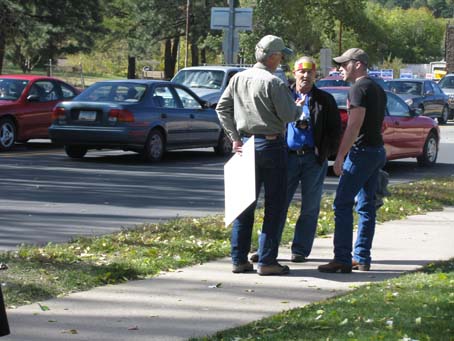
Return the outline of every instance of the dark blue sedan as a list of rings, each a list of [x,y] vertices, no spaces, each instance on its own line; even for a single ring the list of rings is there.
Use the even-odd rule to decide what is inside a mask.
[[[220,155],[231,154],[231,141],[225,136],[215,111],[189,89],[182,85],[165,81],[142,80],[101,81],[94,84],[72,100],[59,103],[54,109],[49,134],[52,141],[64,145],[67,155],[73,158],[82,158],[89,149],[110,149],[131,150],[142,154],[147,161],[155,162],[161,160],[165,152],[169,150],[208,147],[214,147],[215,152]]]
[[[395,79],[388,82],[389,90],[401,97],[413,109],[420,109],[422,115],[434,118],[437,118],[439,124],[445,124],[449,117],[449,112],[448,97],[440,88],[436,83],[431,80],[425,79]]]

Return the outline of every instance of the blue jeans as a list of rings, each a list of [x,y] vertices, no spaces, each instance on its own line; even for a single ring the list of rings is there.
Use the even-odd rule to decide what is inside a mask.
[[[358,223],[357,239],[355,244],[354,259],[363,264],[370,264],[371,260],[370,252],[375,229],[376,218],[375,195],[378,179],[379,170],[383,167],[386,161],[386,155],[384,147],[363,147],[357,148],[353,147],[348,154],[343,166],[343,174],[340,179],[334,202],[335,222],[334,245],[334,261],[348,265],[351,265],[352,257],[353,225],[353,207],[355,203],[355,196],[357,199],[356,210],[359,216]]]
[[[261,233],[259,239],[259,265],[272,265],[277,263],[276,259],[278,252],[279,241],[278,239],[279,225],[285,212],[287,179],[287,152],[284,137],[273,140],[269,140],[255,137],[256,199],[233,223],[231,242],[231,255],[233,264],[242,264],[247,262],[247,256],[250,250],[255,209],[262,184],[265,190],[264,211],[264,215]],[[244,143],[248,138],[243,138]]]
[[[287,199],[286,212],[290,204],[297,189],[299,184],[301,184],[301,205],[300,214],[295,225],[295,231],[291,249],[293,254],[299,254],[308,257],[311,252],[316,231],[320,207],[320,203],[324,180],[327,172],[328,164],[326,159],[320,166],[314,153],[309,153],[299,156],[294,153],[290,153],[288,160],[288,174]],[[281,221],[279,239],[280,240],[286,220],[286,214]]]

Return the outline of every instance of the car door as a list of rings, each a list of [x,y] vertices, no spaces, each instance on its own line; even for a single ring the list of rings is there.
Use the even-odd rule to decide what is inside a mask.
[[[27,140],[33,138],[48,138],[48,128],[51,123],[51,113],[55,105],[60,101],[62,96],[61,89],[57,82],[53,82],[52,80],[37,80],[30,86],[24,95],[24,105],[22,108],[21,112],[17,113],[17,117],[19,128],[21,132],[20,139],[23,140]]]
[[[189,115],[190,119],[191,143],[195,145],[207,145],[211,146],[216,143],[219,137],[220,127],[216,112],[210,108],[205,108],[195,96],[182,87],[176,86],[174,88],[180,100],[183,110]]]
[[[166,142],[168,148],[172,148],[174,146],[180,146],[191,141],[190,128],[190,113],[182,109],[179,100],[174,91],[172,91],[171,86],[161,84],[154,87],[152,97],[157,114],[157,119],[165,128],[167,132]],[[152,121],[150,124],[154,124]]]
[[[438,85],[439,84],[433,83],[431,83],[434,93],[435,103],[436,101],[436,107],[437,113],[441,116],[443,109],[447,103],[447,97]]]
[[[431,81],[424,81],[423,91],[424,101],[425,115],[430,117],[439,116],[441,112],[441,108],[439,111],[440,104],[439,104],[435,95],[434,89],[431,83]]]
[[[424,130],[422,127],[418,127],[417,118],[410,110],[408,106],[404,101],[394,94],[388,93],[387,104],[387,114],[384,121],[384,130],[383,134],[386,144],[391,151],[387,152],[388,159],[399,158],[409,156],[416,156],[420,150],[421,143],[424,143]]]

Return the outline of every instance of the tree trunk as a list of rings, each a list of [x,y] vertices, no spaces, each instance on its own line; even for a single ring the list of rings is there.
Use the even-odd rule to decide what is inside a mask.
[[[201,51],[201,64],[203,65],[207,63],[206,56],[206,48],[202,48]]]
[[[0,31],[0,74],[2,74],[3,70],[3,63],[5,52],[5,47],[6,43],[5,42],[5,36],[2,31],[1,33]]]
[[[173,39],[166,39],[165,44],[165,56],[164,73],[165,79],[169,80],[170,79],[174,76],[175,71],[175,67],[177,58],[179,41],[179,37],[177,37],[172,40]]]
[[[191,43],[191,50],[192,66],[198,66],[199,64],[198,48],[197,45],[192,42]]]
[[[177,60],[178,50],[180,39],[181,38],[177,37],[173,39],[172,54],[172,63],[171,76],[168,78],[170,79],[174,76],[175,72],[176,60]]]
[[[136,57],[128,55],[128,67],[127,78],[130,79],[135,79],[136,77]]]

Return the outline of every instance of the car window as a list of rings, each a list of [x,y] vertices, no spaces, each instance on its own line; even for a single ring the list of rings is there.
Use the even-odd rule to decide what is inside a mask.
[[[432,86],[436,95],[440,95],[444,93],[443,92],[438,85],[439,84],[433,83],[432,82]]]
[[[39,101],[42,102],[46,102],[58,100],[60,98],[59,94],[59,90],[55,83],[51,81],[36,81],[32,86],[30,90],[29,95],[35,95],[39,97]]]
[[[27,80],[21,80],[4,78],[0,78],[0,100],[16,100],[20,97],[22,93],[29,81]]]
[[[65,99],[70,99],[76,96],[76,94],[73,89],[66,85],[67,84],[61,83],[59,82],[58,84],[60,85],[62,93],[62,97]]]
[[[434,92],[432,86],[430,82],[424,82],[424,94],[430,93]]]
[[[212,70],[181,70],[172,80],[173,82],[187,86],[193,88],[221,89],[223,83],[224,75],[225,75],[224,71]]]
[[[408,106],[401,100],[396,96],[388,93],[387,98],[387,109],[390,116],[409,117],[411,116],[410,113]]]
[[[339,108],[346,108],[347,106],[347,98],[348,92],[346,91],[330,91],[330,92],[333,96]]]
[[[390,90],[394,93],[401,94],[409,94],[419,96],[422,94],[422,85],[420,82],[406,81],[391,81],[390,80],[389,85]]]
[[[99,102],[136,102],[140,101],[146,89],[146,85],[142,84],[126,83],[97,83],[88,88],[77,97],[77,99],[82,101]]]
[[[442,79],[438,84],[442,89],[446,88],[450,89],[454,89],[454,76],[450,76]]]
[[[181,88],[175,87],[175,89],[179,97],[184,108],[189,109],[201,109],[202,105],[190,94],[185,90]]]
[[[156,106],[166,108],[178,108],[177,102],[172,92],[168,86],[159,86],[154,89],[153,96],[154,102]]]

